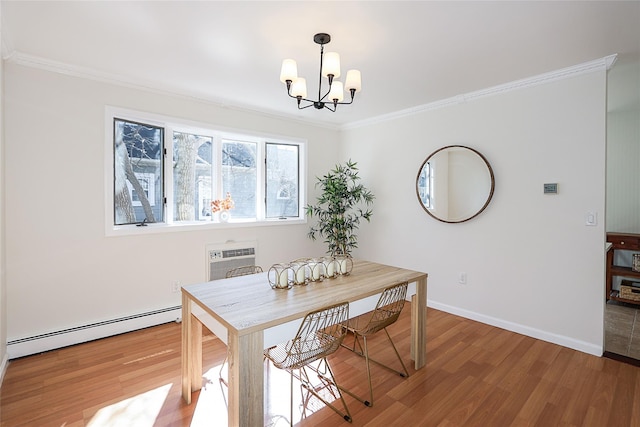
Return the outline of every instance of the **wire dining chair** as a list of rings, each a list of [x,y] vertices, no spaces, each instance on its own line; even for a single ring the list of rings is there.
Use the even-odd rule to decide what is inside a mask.
[[[407,282],[388,287],[383,291],[376,305],[375,309],[348,320],[345,324],[348,331],[354,335],[352,347],[343,343],[342,346],[347,348],[360,356],[365,358],[367,372],[369,391],[369,400],[366,400],[343,388],[343,390],[367,406],[373,406],[374,401],[370,362],[373,362],[381,366],[406,378],[409,374],[386,328],[397,321],[402,310],[405,302],[408,284]],[[380,331],[383,329],[402,367],[402,371],[394,369],[370,357],[367,341],[367,338]]]
[[[346,403],[326,358],[339,349],[346,334],[344,323],[348,318],[349,302],[343,302],[308,313],[303,320],[294,338],[288,341],[266,349],[264,354],[273,364],[277,368],[288,371],[290,375],[290,424],[293,425],[293,385],[295,377],[301,383],[301,387],[321,401],[348,422],[352,422],[351,416]],[[341,410],[321,395],[320,391],[328,391],[334,402],[340,399],[343,409]],[[321,382],[320,386],[312,384],[307,369],[315,372]],[[309,399],[304,399],[303,408],[304,404]],[[314,362],[318,362],[316,367]]]

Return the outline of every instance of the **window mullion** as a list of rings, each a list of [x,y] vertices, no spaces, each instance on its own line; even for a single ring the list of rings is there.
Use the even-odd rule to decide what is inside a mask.
[[[214,147],[212,157],[212,175],[213,179],[212,186],[212,200],[218,199],[222,199],[222,186],[223,182],[222,171],[222,151],[223,143],[221,135],[217,134],[213,136],[213,141]]]
[[[257,162],[257,168],[256,173],[258,178],[256,184],[256,220],[261,221],[265,219],[266,215],[266,188],[265,190],[266,182],[266,140],[261,140],[258,145]]]
[[[174,221],[174,210],[173,208],[175,199],[174,195],[173,174],[173,155],[174,151],[173,136],[174,131],[173,126],[167,124],[165,127],[165,144],[166,154],[164,160],[164,167],[165,171],[164,176],[164,186],[166,202],[165,207],[165,212],[166,222],[171,225]]]

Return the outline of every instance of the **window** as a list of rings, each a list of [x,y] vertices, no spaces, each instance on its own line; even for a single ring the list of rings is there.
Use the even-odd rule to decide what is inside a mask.
[[[256,218],[257,184],[258,177],[257,166],[257,155],[258,147],[256,143],[243,141],[223,140],[222,147],[222,194],[230,193],[235,205],[232,216],[235,218]]]
[[[268,143],[266,145],[266,163],[267,167],[266,188],[267,201],[266,210],[266,218],[286,218],[298,215],[299,208],[298,187],[299,163],[299,147],[295,145]]]
[[[173,132],[173,199],[174,203],[173,216],[174,221],[185,221],[204,220],[211,217],[210,205],[212,196],[213,168],[212,156],[213,138],[184,132]]]
[[[158,116],[124,112],[108,109],[107,116],[112,130],[109,140],[113,174],[108,206],[112,206],[113,222],[108,228],[136,225],[198,225],[220,223],[218,215],[211,211],[212,201],[224,199],[230,193],[235,206],[230,212],[230,223],[248,223],[304,219],[303,198],[304,178],[301,159],[304,154],[304,143],[213,129]]]
[[[155,174],[151,173],[140,173],[136,172],[134,174],[140,184],[142,189],[142,193],[147,200],[150,206],[155,206]],[[127,180],[127,186],[134,206],[142,206],[142,200],[140,197],[138,192],[134,190],[133,185]]]
[[[137,223],[145,220],[149,222],[163,221],[163,211],[162,204],[156,204],[156,200],[163,200],[162,186],[155,183],[162,181],[163,160],[162,155],[164,149],[163,144],[164,130],[160,127],[115,118],[113,122],[114,132],[114,195],[114,225]]]

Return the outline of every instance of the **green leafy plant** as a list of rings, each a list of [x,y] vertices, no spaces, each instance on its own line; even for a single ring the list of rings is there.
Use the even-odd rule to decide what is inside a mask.
[[[327,252],[333,256],[342,255],[350,255],[352,249],[357,248],[357,235],[354,233],[358,230],[361,218],[369,222],[372,215],[372,209],[363,210],[360,206],[372,204],[375,196],[359,182],[357,163],[350,160],[344,164],[337,164],[334,169],[322,177],[317,177],[316,188],[320,188],[323,192],[318,196],[316,205],[307,204],[306,209],[307,216],[317,218],[317,225],[311,227],[307,237],[315,241],[318,235],[324,238],[324,242],[328,244]]]

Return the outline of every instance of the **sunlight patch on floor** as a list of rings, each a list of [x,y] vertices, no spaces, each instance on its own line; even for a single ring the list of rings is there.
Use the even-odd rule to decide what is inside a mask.
[[[265,365],[265,426],[276,427],[289,425],[291,396],[290,391],[290,384],[291,378],[289,372],[275,368],[272,364]],[[312,415],[316,412],[327,407],[324,403],[301,387],[300,381],[294,378],[293,385],[293,425]],[[317,392],[329,402],[334,402],[335,396],[328,392],[323,383],[317,379],[314,381],[313,375],[310,370],[310,377]]]
[[[220,380],[220,364],[213,367],[203,374],[204,384],[199,395],[190,426],[193,427],[209,427],[213,425],[220,426],[226,426],[228,422],[227,397],[227,388]]]
[[[227,405],[228,393],[227,386],[220,381],[220,364],[211,368],[203,374],[204,383],[197,400],[190,426],[192,427],[226,426],[228,422],[228,409]],[[282,427],[289,426],[290,410],[290,373],[276,368],[265,362],[265,387],[264,391],[265,399],[265,418],[264,425],[270,427]],[[298,423],[304,418],[325,407],[324,403],[300,388],[300,381],[294,379],[293,392],[293,424]],[[318,390],[329,401],[333,401],[335,397]],[[226,373],[222,374],[226,379]]]
[[[88,423],[86,427],[128,427],[132,426],[141,427],[153,427],[160,411],[173,384],[167,384],[160,387],[108,406],[99,410]]]

